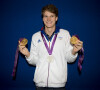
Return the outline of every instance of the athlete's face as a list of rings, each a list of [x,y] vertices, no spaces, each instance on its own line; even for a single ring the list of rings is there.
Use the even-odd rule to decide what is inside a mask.
[[[57,19],[58,21],[58,16],[57,18],[55,14],[48,11],[45,11],[43,15],[43,20],[45,27],[50,28],[55,27],[56,23]]]

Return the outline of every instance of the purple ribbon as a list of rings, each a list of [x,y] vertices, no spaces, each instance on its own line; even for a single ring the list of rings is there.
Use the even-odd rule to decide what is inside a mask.
[[[25,38],[20,38],[18,41],[17,50],[16,48],[15,58],[13,70],[12,75],[13,79],[15,79],[17,67],[18,61],[19,48],[19,40],[20,42]]]
[[[83,47],[80,51],[79,49],[78,55],[79,54],[78,67],[81,72],[82,68],[82,64],[84,57],[84,50]]]
[[[45,39],[43,34],[41,33],[42,38],[46,48],[50,56],[51,55],[52,55],[53,48],[57,37],[57,34],[55,34],[52,44],[51,49],[49,48]]]
[[[82,69],[82,64],[84,57],[84,51],[83,47],[80,51],[79,49],[78,56],[79,54],[78,66],[79,71],[83,70]],[[76,37],[80,40],[78,36],[79,35],[73,35]]]
[[[45,46],[47,50],[49,55],[52,55],[52,53],[54,46],[57,36],[57,34],[55,34],[51,47],[51,49],[49,48],[43,34],[41,33],[42,38]],[[48,84],[49,72],[50,62],[48,68],[48,73],[47,82],[47,86],[48,88]]]

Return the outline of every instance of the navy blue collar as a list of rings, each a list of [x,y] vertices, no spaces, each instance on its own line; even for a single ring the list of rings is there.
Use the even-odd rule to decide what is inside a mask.
[[[44,28],[42,28],[41,33],[44,34],[47,40],[50,41],[52,40],[53,35],[58,33],[60,29],[59,25],[58,27],[57,25],[56,28],[54,32],[51,36],[49,39],[49,37],[45,32]]]

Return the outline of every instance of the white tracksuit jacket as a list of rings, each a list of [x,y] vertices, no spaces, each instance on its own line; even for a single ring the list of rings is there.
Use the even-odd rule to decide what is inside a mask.
[[[49,63],[47,59],[47,58],[49,55],[42,39],[41,35],[41,31],[38,32],[33,35],[32,38],[30,52],[30,56],[28,58],[26,57],[27,62],[32,65],[36,65],[36,68],[34,76],[34,81],[36,85],[36,86],[41,87],[64,87],[67,81],[67,63],[69,63],[74,62],[77,57],[77,54],[75,55],[72,54],[72,50],[73,48],[71,44],[70,43],[70,37],[71,39],[69,32],[67,30],[61,29],[60,29],[57,36],[55,44],[53,50],[52,55],[54,60],[53,61]],[[54,37],[53,35],[51,42],[50,41],[50,45],[51,47],[52,42],[54,38]],[[49,41],[48,41],[45,36],[45,38],[48,45],[49,45]]]

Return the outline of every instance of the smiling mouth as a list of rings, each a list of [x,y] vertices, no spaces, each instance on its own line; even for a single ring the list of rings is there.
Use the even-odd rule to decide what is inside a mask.
[[[45,22],[48,24],[52,24],[52,22]]]

